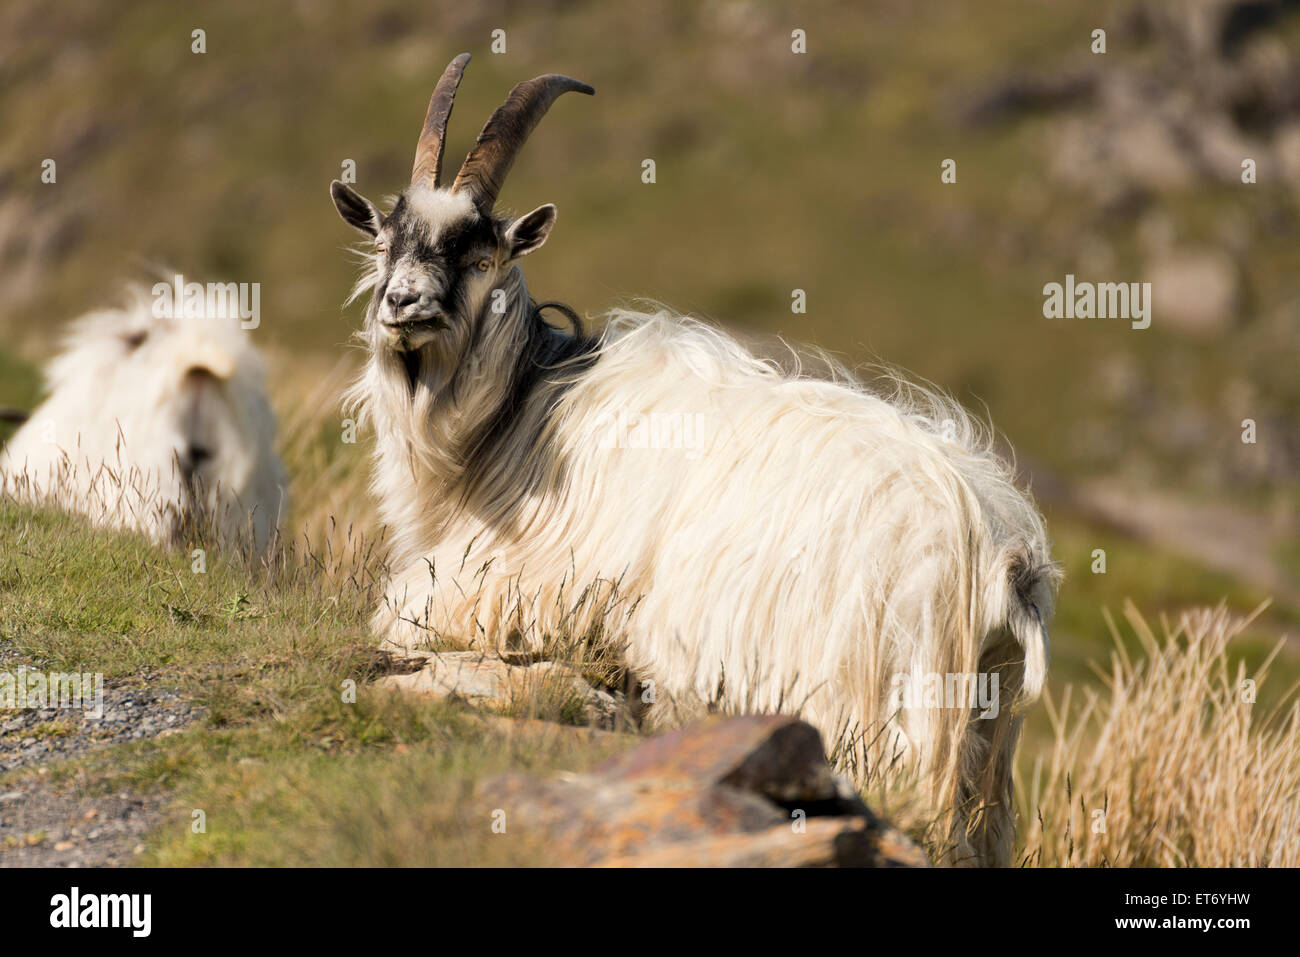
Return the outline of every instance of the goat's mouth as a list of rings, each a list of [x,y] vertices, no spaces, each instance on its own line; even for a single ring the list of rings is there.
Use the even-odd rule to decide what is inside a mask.
[[[421,329],[439,330],[448,326],[442,313],[432,313],[427,315],[419,315],[397,319],[384,320],[383,324],[390,332],[397,333]]]
[[[436,337],[438,333],[448,328],[445,318],[441,313],[390,321],[386,320],[382,322],[382,328],[388,340],[388,347],[396,352],[404,354],[417,352]]]
[[[202,485],[201,472],[205,463],[213,458],[213,451],[206,446],[197,443],[189,445],[185,453],[177,456],[183,482],[186,488],[195,491],[200,490]]]

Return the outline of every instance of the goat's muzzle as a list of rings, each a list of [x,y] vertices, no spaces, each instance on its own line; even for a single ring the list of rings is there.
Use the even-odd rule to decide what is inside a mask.
[[[380,325],[387,337],[389,346],[399,351],[414,351],[431,341],[437,333],[448,327],[445,315],[440,311],[432,311],[381,318]]]

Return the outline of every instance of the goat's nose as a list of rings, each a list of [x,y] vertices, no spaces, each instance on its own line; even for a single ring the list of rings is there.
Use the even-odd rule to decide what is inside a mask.
[[[408,287],[401,287],[389,290],[385,298],[388,305],[393,309],[399,309],[412,304],[418,301],[420,297],[419,293]]]

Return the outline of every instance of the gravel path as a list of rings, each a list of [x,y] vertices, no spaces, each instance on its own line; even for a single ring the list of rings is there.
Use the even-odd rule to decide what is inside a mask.
[[[150,687],[143,679],[133,677],[104,688],[104,710],[102,719],[97,720],[78,710],[47,709],[0,712],[0,773],[35,765],[43,765],[81,755],[95,749],[132,740],[158,737],[180,730],[199,716],[199,711],[170,689]]]
[[[159,682],[166,677],[144,672],[107,683],[103,690],[103,715],[99,720],[75,709],[0,711],[0,805],[0,867],[43,866],[95,867],[128,865],[143,849],[143,836],[161,820],[166,794],[122,792],[114,794],[87,793],[76,781],[56,786],[43,778],[51,766],[111,745],[174,734],[202,717],[202,711]],[[15,673],[20,662],[0,643],[0,671]]]
[[[158,796],[134,794],[93,795],[78,794],[76,788],[55,789],[36,778],[29,778],[13,786],[14,790],[0,792],[0,867],[109,867],[127,865],[143,850],[142,836],[161,820],[165,799]]]

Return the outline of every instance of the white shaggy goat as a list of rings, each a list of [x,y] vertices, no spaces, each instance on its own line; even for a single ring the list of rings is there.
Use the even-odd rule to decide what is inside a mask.
[[[49,364],[46,375],[49,395],[0,453],[0,481],[9,494],[26,501],[49,501],[88,516],[98,524],[142,530],[157,542],[180,542],[199,522],[223,544],[250,543],[262,550],[288,508],[286,474],[274,449],[275,419],[266,395],[263,363],[231,310],[201,318],[176,316],[171,309],[160,309],[139,289],[126,309],[91,313],[70,325],[64,351]]]
[[[492,116],[450,188],[439,185],[444,130],[468,54],[450,64],[431,100],[411,183],[386,215],[342,182],[330,190],[343,219],[376,240],[373,267],[358,288],[374,290],[362,333],[369,360],[352,394],[377,435],[373,488],[396,543],[396,577],[374,623],[387,640],[406,646],[432,641],[487,648],[535,647],[540,636],[560,627],[581,628],[603,608],[580,598],[585,584],[603,580],[639,602],[622,627],[627,666],[665,702],[768,709],[797,708],[833,742],[845,731],[872,736],[884,728],[951,827],[952,859],[1005,864],[1014,841],[1010,767],[1024,707],[1043,687],[1055,579],[1042,520],[965,412],[926,390],[900,387],[881,397],[843,377],[828,382],[779,371],[712,327],[665,313],[614,312],[599,339],[562,332],[543,322],[516,261],[545,241],[557,214],[549,204],[514,220],[496,216],[494,202],[517,150],[558,95],[592,88],[554,74],[519,84]],[[993,706],[901,695],[908,683],[995,674],[998,694]]]

